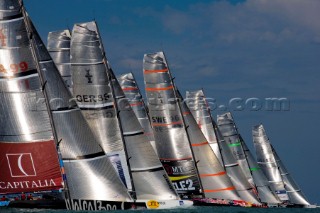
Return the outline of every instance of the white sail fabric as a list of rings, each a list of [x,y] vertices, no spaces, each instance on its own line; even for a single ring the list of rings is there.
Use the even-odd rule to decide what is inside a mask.
[[[270,143],[267,137],[264,129],[262,125],[258,125],[253,128],[253,137],[257,153],[257,157],[259,153],[258,161],[265,163],[269,163],[274,162],[279,170],[284,186],[285,189],[288,195],[290,202],[290,203],[302,205],[310,205],[310,204],[307,200],[307,199],[299,187],[289,173],[283,163],[280,159],[272,145]],[[265,171],[266,173],[270,173],[270,169],[267,169],[267,167],[265,167]],[[270,152],[266,152],[266,150],[262,150],[267,147],[268,147],[267,151],[272,151]],[[268,154],[263,157],[261,154]],[[271,161],[274,159],[276,161]],[[257,150],[260,149],[259,151]]]
[[[47,48],[58,70],[64,81],[64,82],[72,94],[72,88],[73,88],[71,76],[70,52],[71,36],[70,31],[68,30],[61,30],[63,31],[59,31],[49,32],[47,40]]]
[[[87,121],[98,138],[103,149],[115,163],[118,170],[119,175],[123,180],[123,173],[126,185],[137,199],[146,199],[169,200],[177,199],[176,193],[173,189],[159,160],[151,145],[145,136],[141,126],[122,90],[118,82],[109,66],[104,54],[102,42],[95,22],[89,22],[85,23],[77,24],[73,27],[71,49],[72,74],[74,86],[74,95]]]
[[[199,126],[206,138],[210,138],[211,141],[217,141],[219,144],[214,144],[213,148],[217,151],[221,152],[221,161],[227,173],[241,198],[246,201],[252,202],[256,202],[257,198],[253,191],[252,187],[246,178],[243,172],[225,141],[221,133],[212,117],[211,118],[210,108],[206,101],[206,99],[202,90],[191,91],[187,91],[187,97],[186,102],[191,107],[191,111],[197,122]]]
[[[133,75],[133,73],[129,73],[119,76],[118,79],[119,83],[125,95],[129,102],[131,107],[135,113],[137,118],[138,118],[140,124],[144,130],[144,134],[146,135],[155,151],[156,153],[155,141],[153,131],[151,127],[149,118],[146,107],[138,86],[135,79]]]
[[[252,132],[253,136],[253,140],[256,152],[257,160],[259,166],[262,170],[266,176],[270,184],[271,189],[275,192],[280,200],[285,201],[289,200],[289,198],[285,189],[281,174],[278,167],[279,167],[274,156],[271,145],[265,133],[264,129],[262,125],[256,125],[258,126],[254,126]]]

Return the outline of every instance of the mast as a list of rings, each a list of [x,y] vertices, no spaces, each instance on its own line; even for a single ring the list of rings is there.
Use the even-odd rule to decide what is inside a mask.
[[[285,189],[284,183],[281,176],[279,169],[279,167],[273,154],[271,145],[268,140],[262,125],[256,125],[258,126],[254,126],[252,131],[253,137],[254,146],[256,151],[257,161],[260,167],[263,171],[267,178],[270,184],[270,186],[273,191],[278,197],[282,202],[286,202],[290,199],[289,198]]]
[[[226,142],[234,157],[237,161],[242,171],[247,179],[247,180],[251,186],[251,188],[255,195],[256,202],[260,203],[259,202],[260,198],[258,196],[258,192],[252,176],[250,170],[248,163],[246,154],[243,149],[241,140],[235,124],[232,117],[231,113],[226,113],[222,115],[218,115],[217,121],[219,129],[221,132]]]
[[[118,176],[123,180],[127,187],[133,194],[136,200],[150,199],[165,200],[177,200],[177,194],[172,188],[164,169],[152,147],[144,133],[143,129],[140,124],[122,90],[109,65],[101,43],[101,38],[96,27],[96,22],[89,22],[74,25],[71,49],[72,55],[72,67],[74,82],[74,94],[78,102],[87,121],[97,137],[102,148],[112,161],[114,166],[118,172]],[[88,97],[92,97],[93,101],[89,101]]]
[[[210,112],[210,108],[205,100],[205,96],[202,90],[197,90],[195,91],[187,91],[186,94],[187,98],[186,100],[191,109],[192,114],[198,123],[201,130],[210,143],[210,141],[217,143],[218,146],[214,146],[214,150],[221,152],[221,159],[224,167],[234,186],[237,192],[243,200],[254,203],[257,203],[257,199],[255,194],[253,193],[251,184],[248,181],[239,165],[233,155],[216,124],[212,117]],[[219,145],[219,151],[217,148]]]
[[[117,81],[117,80],[107,60],[105,51],[103,43],[101,39],[99,30],[98,25],[94,22],[96,26],[101,46],[101,52],[103,56],[103,60],[105,67],[107,71],[106,72],[110,83],[111,93],[112,97],[114,101],[114,105],[116,113],[116,117],[118,121],[118,126],[120,130],[121,135],[121,139],[123,142],[124,149],[126,158],[127,164],[129,171],[131,171],[131,168],[130,159],[128,156],[128,152],[125,141],[123,133],[123,130],[121,120],[119,117],[120,113],[118,105],[118,97],[116,96],[114,86],[114,81],[116,85]],[[129,192],[135,201],[137,198],[135,186],[132,175],[132,174],[133,173],[129,172],[130,179],[132,187],[132,192]],[[119,98],[123,98],[125,97],[121,96]]]
[[[51,122],[56,134],[55,139],[59,138],[61,154],[66,172],[68,175],[68,191],[69,195],[66,201],[69,209],[78,209],[73,204],[80,205],[87,200],[122,201],[120,202],[131,200],[126,190],[118,178],[108,158],[102,150],[86,123],[75,101],[73,100],[48,52],[29,19],[29,26],[32,32],[33,40],[34,53],[38,60],[39,72],[45,85],[46,93],[46,100],[48,102],[51,115]],[[82,184],[86,182],[90,184]]]
[[[288,195],[291,203],[308,206],[310,206],[310,204],[306,197],[298,185],[292,177],[281,160],[280,159],[273,146],[271,145],[272,150],[278,165],[279,165],[279,170],[281,175],[283,179],[284,185]]]
[[[252,154],[248,148],[242,137],[240,135],[241,144],[242,142],[243,149],[246,155],[247,160],[250,170],[252,176],[254,180],[256,188],[258,192],[259,198],[261,202],[273,204],[277,204],[281,203],[280,201],[275,194],[274,194],[266,177],[259,166],[258,165]]]
[[[160,52],[148,55],[148,62],[145,55],[144,71],[147,84],[147,91],[160,91],[169,89],[168,93],[172,93],[167,95],[168,101],[171,101],[177,104],[172,107],[164,105],[163,107],[167,108],[171,115],[177,113],[181,119],[181,126],[185,139],[186,148],[188,148],[189,152],[196,163],[195,168],[196,166],[197,176],[200,181],[202,192],[205,198],[216,198],[234,200],[238,200],[240,199],[234,187],[222,166],[216,157],[209,144],[199,128],[190,111],[176,87],[172,79],[171,73],[163,52]],[[157,58],[161,65],[160,59],[163,61],[163,67],[157,68],[155,64],[150,65],[146,63],[152,63],[152,58]],[[159,79],[159,84],[160,88],[156,87],[150,83],[151,79],[155,79],[155,78]],[[156,115],[156,109],[152,109],[153,116],[153,120],[156,120],[155,113]],[[173,151],[178,152],[183,152],[177,147],[173,147]],[[148,104],[152,107],[151,98]],[[163,86],[167,86],[166,89],[162,89]],[[148,98],[151,97],[152,94],[148,94]],[[166,131],[162,131],[171,136]],[[160,104],[158,107],[162,107]]]
[[[186,135],[189,142],[189,144],[188,142],[191,152],[193,160],[194,159],[196,159],[194,153],[191,142],[189,133],[187,129],[190,127],[188,126],[186,126],[186,122],[182,111],[181,105],[182,97],[175,84],[174,79],[171,74],[169,64],[168,64],[165,56],[163,52],[163,57],[166,64],[167,64],[169,79],[170,77],[173,87],[173,92],[177,102],[178,102],[178,110],[182,119],[184,130],[185,128]],[[197,164],[199,162],[195,162],[196,173],[198,177],[200,184],[202,196],[205,197],[205,193],[199,171]]]
[[[140,89],[135,79],[134,74],[131,72],[118,76],[118,80],[121,87],[130,104],[138,119],[140,124],[144,130],[145,135],[146,135],[150,142],[156,153],[156,149],[155,140],[149,116],[149,114],[147,111],[145,103],[142,97]]]
[[[208,141],[211,147],[221,164],[224,168],[225,170],[225,164],[223,159],[223,155],[221,153],[221,148],[219,143],[218,142],[217,138],[216,125],[214,125],[210,107],[209,107],[204,94],[203,90],[192,91],[194,92],[187,91],[186,94],[186,102],[193,116],[197,122],[199,127]]]
[[[271,185],[272,190],[275,192],[281,201],[285,202],[289,201],[294,204],[305,205],[307,206],[310,205],[305,196],[301,191],[301,190],[289,174],[273,147],[268,138],[262,124],[253,127],[252,131],[253,137],[254,146],[255,146],[258,163],[267,177]]]
[[[147,96],[150,119],[154,132],[157,150],[160,160],[167,172],[175,188],[182,198],[189,198],[197,196],[203,197],[203,192],[193,155],[190,148],[190,143],[187,136],[180,109],[178,105],[175,89],[172,82],[172,78],[169,74],[169,70],[162,51],[157,53],[147,54],[144,55],[143,64],[143,69]]]

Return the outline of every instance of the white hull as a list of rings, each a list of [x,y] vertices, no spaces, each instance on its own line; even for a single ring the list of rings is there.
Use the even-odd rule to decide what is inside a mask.
[[[145,202],[148,209],[166,209],[183,208],[187,208],[193,206],[193,201],[187,200],[136,200],[136,202]]]

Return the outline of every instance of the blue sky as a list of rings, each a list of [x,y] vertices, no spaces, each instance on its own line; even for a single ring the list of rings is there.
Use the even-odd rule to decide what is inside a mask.
[[[242,111],[235,111],[231,109],[239,129],[250,148],[253,149],[251,131],[253,125],[263,123],[271,141],[291,173],[312,203],[320,202],[319,194],[320,166],[319,144],[317,134],[320,129],[320,71],[320,12],[320,0],[253,0],[229,1],[225,0],[215,1],[168,0],[158,1],[89,0],[47,1],[25,0],[26,7],[37,29],[46,42],[47,32],[72,27],[73,23],[90,21],[94,19],[98,22],[103,39],[108,59],[116,74],[133,71],[143,88],[142,65],[143,54],[163,50],[166,55],[173,75],[176,79],[176,83],[183,94],[188,90],[204,89],[207,97],[214,98],[218,105],[227,104],[230,99],[238,97],[245,99],[253,97],[263,99],[273,97],[284,97],[290,100],[290,111],[252,111],[248,108]],[[225,112],[219,108],[213,111],[213,116]]]

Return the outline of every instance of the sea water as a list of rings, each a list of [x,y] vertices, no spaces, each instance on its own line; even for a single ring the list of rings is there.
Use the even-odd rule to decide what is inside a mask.
[[[225,213],[301,213],[320,213],[320,208],[311,209],[301,208],[253,208],[231,207],[211,207],[205,206],[207,207],[192,207],[184,209],[161,210],[128,210],[124,211],[120,210],[114,211],[109,211],[107,212],[120,213],[130,213],[128,212],[135,213],[189,213],[202,212]],[[6,208],[0,207],[0,212],[3,213],[46,213],[81,213],[88,212],[93,213],[96,211],[79,211],[57,210],[34,209],[24,209]]]

